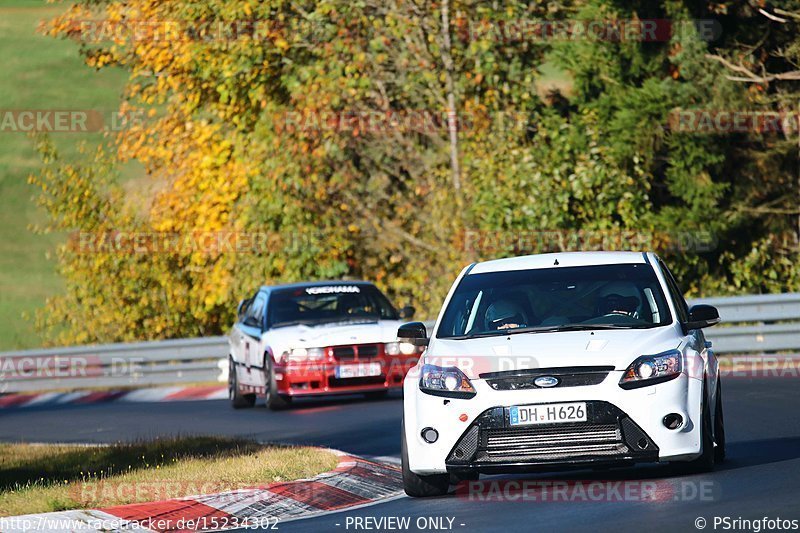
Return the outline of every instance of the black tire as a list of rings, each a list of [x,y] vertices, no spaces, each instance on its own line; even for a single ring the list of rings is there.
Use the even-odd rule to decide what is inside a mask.
[[[369,400],[379,400],[383,399],[387,397],[389,392],[388,390],[381,390],[377,391],[372,391],[364,393],[365,398]]]
[[[277,393],[277,384],[275,378],[271,357],[267,355],[264,362],[265,382],[265,405],[271,410],[275,411],[287,409],[291,403],[291,397]]]
[[[726,458],[726,442],[724,420],[722,396],[721,380],[718,376],[717,394],[715,412],[714,431],[715,449],[715,463],[722,463]]]
[[[408,465],[408,456],[404,426],[404,421],[401,427],[401,449],[402,471],[403,485],[405,493],[409,496],[414,497],[425,497],[442,496],[448,493],[450,482],[450,474],[422,475],[418,475],[411,471]]]
[[[701,435],[702,445],[702,452],[700,456],[688,464],[689,470],[693,473],[703,473],[713,471],[715,463],[715,457],[714,440],[711,417],[705,382],[704,381],[703,392],[702,417]]]
[[[236,409],[254,407],[256,399],[256,394],[244,394],[240,392],[237,375],[233,358],[229,355],[229,365],[228,388],[229,399],[233,408]]]

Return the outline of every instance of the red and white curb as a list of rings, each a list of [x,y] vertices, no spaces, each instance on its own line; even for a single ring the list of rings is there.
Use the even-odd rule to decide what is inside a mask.
[[[184,531],[213,531],[237,528],[272,528],[284,522],[367,505],[398,497],[403,493],[401,471],[398,466],[374,461],[332,450],[339,456],[339,463],[336,469],[310,479],[281,483],[208,495],[195,496],[164,501],[125,505],[93,510],[78,510],[0,518],[0,532],[9,533],[28,531],[69,532],[132,531],[151,532]]]
[[[217,385],[210,386],[168,387],[122,390],[96,391],[83,391],[55,393],[16,393],[4,395],[0,395],[0,408],[67,405],[116,402],[156,402],[179,401],[214,400],[227,399],[228,395],[226,387]]]

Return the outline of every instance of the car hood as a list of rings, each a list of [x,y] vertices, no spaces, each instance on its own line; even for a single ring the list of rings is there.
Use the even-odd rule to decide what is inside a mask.
[[[613,367],[617,370],[625,370],[633,360],[642,355],[654,354],[677,348],[681,342],[672,326],[651,329],[629,330],[597,330],[593,331],[528,333],[462,340],[433,339],[425,355],[425,362],[442,366],[458,366],[471,378],[478,378],[481,373],[528,369],[586,366],[604,366]]]
[[[263,338],[267,346],[271,348],[274,354],[279,354],[295,348],[308,348],[360,344],[381,343],[397,341],[397,331],[401,321],[381,320],[376,322],[362,323],[343,323],[323,324],[315,326],[300,325],[275,328],[268,331],[264,334]]]

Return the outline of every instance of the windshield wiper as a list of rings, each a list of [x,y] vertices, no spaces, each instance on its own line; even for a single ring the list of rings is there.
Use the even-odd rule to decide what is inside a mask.
[[[613,324],[604,324],[571,324],[559,326],[553,326],[553,331],[581,331],[603,329],[637,329],[641,327],[637,325]]]
[[[576,331],[584,331],[606,329],[635,329],[636,326],[613,324],[564,324],[566,325],[543,326],[525,327],[512,329],[478,332],[466,335],[447,337],[445,339],[454,340],[463,340],[488,337],[527,333],[540,333],[553,332]]]
[[[286,321],[274,323],[269,327],[276,328],[300,325],[304,325],[310,327],[325,325],[340,324],[360,324],[375,323],[379,321],[379,316],[363,316],[365,317],[341,318],[331,318],[309,319]]]
[[[370,324],[379,322],[379,317],[375,316],[376,317],[366,317],[352,318],[334,319],[326,320],[320,324],[322,325],[341,324]]]
[[[274,323],[270,325],[270,328],[277,328],[294,326],[298,325],[302,325],[311,326],[315,323],[304,320],[295,320],[293,321],[286,321]]]

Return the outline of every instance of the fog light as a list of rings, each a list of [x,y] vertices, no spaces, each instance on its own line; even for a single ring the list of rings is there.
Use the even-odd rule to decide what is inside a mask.
[[[683,417],[679,414],[674,413],[664,416],[663,423],[665,427],[671,430],[675,430],[682,426],[683,422]]]
[[[435,443],[438,439],[438,431],[432,428],[428,427],[423,429],[421,433],[422,438],[428,443]]]

